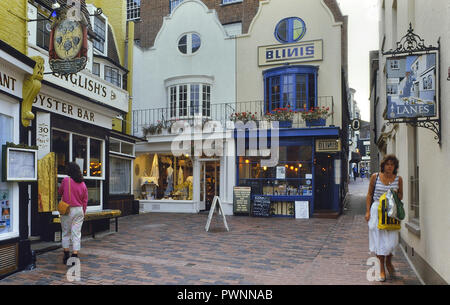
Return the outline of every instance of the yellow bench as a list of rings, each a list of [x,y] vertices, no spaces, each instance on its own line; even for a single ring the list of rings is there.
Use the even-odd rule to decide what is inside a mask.
[[[84,222],[89,222],[90,228],[92,233],[92,237],[95,238],[95,231],[92,227],[92,221],[103,219],[106,219],[115,218],[115,232],[118,232],[118,219],[121,215],[121,211],[119,210],[104,210],[100,211],[86,212],[84,219]],[[53,222],[56,223],[60,223],[60,218],[54,218]]]

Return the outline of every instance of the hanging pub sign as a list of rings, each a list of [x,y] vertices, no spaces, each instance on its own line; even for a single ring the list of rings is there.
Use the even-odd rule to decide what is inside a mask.
[[[49,62],[51,70],[55,73],[62,75],[75,74],[85,68],[87,61],[87,52],[88,48],[87,35],[87,21],[81,13],[81,0],[67,0],[67,9],[61,10],[57,19],[52,25],[52,29],[50,34],[49,53]]]
[[[437,52],[426,54],[387,58],[386,64],[387,78],[386,86],[388,110],[387,115],[389,119],[425,117],[432,117],[436,116],[437,110],[436,92],[437,84]]]
[[[440,102],[440,40],[437,46],[426,46],[423,39],[415,33],[410,23],[407,34],[398,42],[396,48],[383,53],[386,58],[386,111],[385,118],[389,121],[388,124],[405,123],[415,127],[422,127],[430,130],[435,133],[435,138],[441,146],[441,125]]]

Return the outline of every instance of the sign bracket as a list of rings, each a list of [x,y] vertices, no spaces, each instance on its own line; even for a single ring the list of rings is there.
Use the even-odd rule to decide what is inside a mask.
[[[438,87],[436,85],[437,93],[436,99],[437,113],[436,118],[427,117],[425,118],[421,117],[387,119],[388,121],[386,125],[405,123],[413,127],[419,127],[429,129],[435,134],[435,139],[441,147],[442,143],[441,128],[441,123],[440,82],[441,77],[439,72],[440,64],[440,37],[437,41],[438,47],[432,45],[426,46],[423,40],[419,35],[415,34],[411,22],[406,35],[401,38],[397,44],[396,49],[387,51],[386,52],[382,51],[383,56],[389,56],[390,58],[394,58],[404,56],[408,56],[429,54],[433,52],[437,52],[437,60],[436,64],[438,68],[436,75]]]

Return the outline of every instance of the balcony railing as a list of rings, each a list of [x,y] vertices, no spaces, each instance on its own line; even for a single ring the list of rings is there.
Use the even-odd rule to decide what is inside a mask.
[[[160,124],[165,128],[170,129],[171,124],[177,121],[183,121],[188,122],[192,125],[195,121],[219,121],[226,128],[226,123],[234,113],[241,113],[246,112],[255,115],[257,121],[265,120],[265,106],[264,101],[246,101],[248,102],[227,103],[211,104],[210,108],[204,108],[201,106],[194,106],[186,105],[186,107],[173,109],[167,107],[163,108],[133,110],[133,134],[136,136],[144,136],[143,129]],[[334,123],[334,102],[332,96],[318,97],[318,107],[329,107],[331,115],[327,118],[326,125],[330,125]],[[306,127],[305,123],[300,113],[294,114],[292,128],[302,128]]]

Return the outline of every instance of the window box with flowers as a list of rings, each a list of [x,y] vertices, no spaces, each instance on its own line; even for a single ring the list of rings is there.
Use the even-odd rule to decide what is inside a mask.
[[[274,122],[278,121],[279,123],[279,127],[282,128],[291,128],[294,115],[297,112],[291,109],[289,105],[287,107],[283,108],[278,108],[274,109],[266,114],[265,117],[269,122]]]
[[[306,126],[310,127],[313,126],[325,126],[326,124],[326,120],[331,114],[329,111],[329,107],[322,106],[324,107],[315,107],[310,109],[309,111],[305,109],[305,110],[301,112],[302,119],[306,122]]]
[[[250,121],[256,121],[257,119],[257,112],[239,112],[231,114],[230,119],[231,121],[236,122],[240,121],[244,123],[244,124]]]
[[[158,121],[157,124],[153,124],[147,127],[143,127],[142,129],[144,136],[159,134],[161,134],[163,130],[163,129],[167,129],[166,124],[162,123],[164,122]]]

